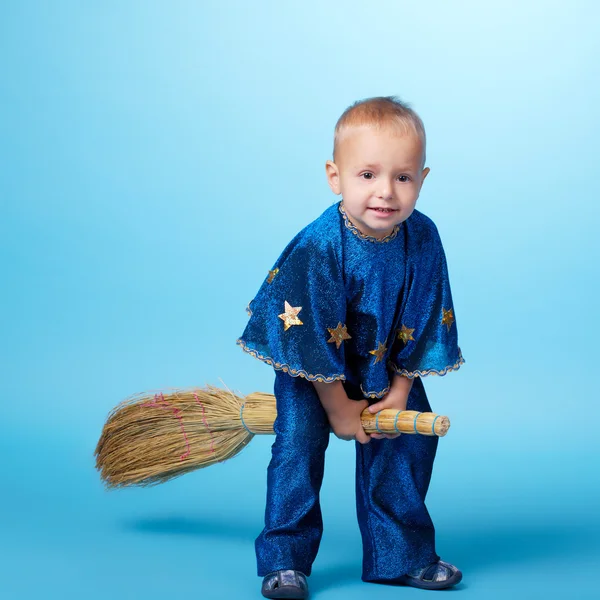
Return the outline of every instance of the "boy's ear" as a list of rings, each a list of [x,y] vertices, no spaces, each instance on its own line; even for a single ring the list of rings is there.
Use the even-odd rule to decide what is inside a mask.
[[[430,171],[430,168],[428,167],[424,168],[421,175],[421,183],[420,185],[421,187],[426,177]]]
[[[334,194],[338,195],[341,193],[339,177],[339,170],[336,164],[332,160],[327,160],[325,166],[328,183],[330,187]]]

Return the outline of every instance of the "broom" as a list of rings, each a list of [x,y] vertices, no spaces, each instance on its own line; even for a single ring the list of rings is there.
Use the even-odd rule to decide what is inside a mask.
[[[207,384],[206,388],[174,389],[167,393],[139,393],[128,398],[111,410],[104,426],[94,454],[100,475],[107,489],[137,485],[148,486],[156,485],[195,470],[228,460],[240,452],[256,434],[274,434],[273,425],[277,415],[275,395],[256,392],[243,397]],[[400,433],[445,436],[450,426],[448,417],[429,412],[384,410],[372,415],[366,408],[361,415],[361,423],[366,433]]]

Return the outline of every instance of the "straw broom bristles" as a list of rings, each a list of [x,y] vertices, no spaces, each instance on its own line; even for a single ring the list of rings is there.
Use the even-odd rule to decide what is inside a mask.
[[[152,486],[201,468],[232,458],[246,446],[255,434],[272,434],[277,411],[275,397],[271,394],[256,392],[244,397],[209,385],[204,388],[174,389],[167,393],[142,393],[131,396],[112,409],[108,416],[95,450],[96,466],[107,488],[116,488],[134,485]],[[366,432],[402,433],[445,436],[450,425],[448,418],[430,412],[400,411],[387,409],[373,415],[364,410],[361,421]]]

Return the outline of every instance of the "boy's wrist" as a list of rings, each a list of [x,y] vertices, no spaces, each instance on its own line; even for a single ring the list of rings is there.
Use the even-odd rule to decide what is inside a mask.
[[[400,392],[408,394],[412,387],[414,380],[398,373],[395,373],[393,379],[391,383],[390,392],[395,394]]]
[[[385,397],[386,401],[390,403],[390,407],[396,408],[401,410],[405,410],[407,405],[408,399],[413,383],[413,379],[407,378],[403,375],[395,374],[389,390]]]
[[[356,402],[346,397],[346,400],[342,400],[337,402],[333,405],[326,406],[325,409],[329,420],[332,421],[344,420],[348,415],[349,410]]]
[[[343,417],[352,401],[348,397],[340,380],[330,383],[313,382],[321,403],[330,421],[333,419],[336,420]]]

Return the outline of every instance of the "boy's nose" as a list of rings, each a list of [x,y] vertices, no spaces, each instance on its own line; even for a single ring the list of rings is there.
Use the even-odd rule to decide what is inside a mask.
[[[378,197],[382,199],[389,199],[392,195],[392,187],[387,183],[383,183],[379,189]]]

